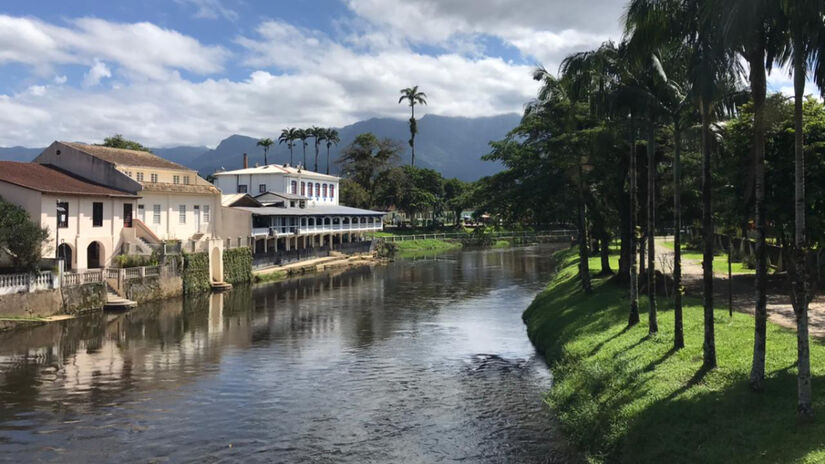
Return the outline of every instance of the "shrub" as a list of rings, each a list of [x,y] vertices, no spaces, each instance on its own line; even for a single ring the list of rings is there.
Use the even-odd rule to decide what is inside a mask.
[[[209,291],[210,290],[209,259],[206,253],[188,253],[183,255],[184,264],[183,275],[183,282],[184,292],[186,295]]]
[[[243,248],[227,249],[223,251],[223,270],[224,280],[229,283],[233,284],[245,282],[250,282],[252,279],[252,253],[249,247],[241,247]]]

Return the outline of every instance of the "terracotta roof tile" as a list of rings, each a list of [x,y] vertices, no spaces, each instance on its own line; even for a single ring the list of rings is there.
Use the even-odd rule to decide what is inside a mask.
[[[27,162],[0,161],[0,180],[12,184],[45,193],[65,195],[82,195],[138,198],[135,195],[106,187],[67,173],[49,165]]]
[[[181,184],[163,183],[141,182],[144,191],[154,192],[177,193],[211,194],[220,194],[220,190],[210,184],[206,185],[200,184]]]
[[[142,151],[114,148],[70,142],[59,142],[61,143],[92,156],[115,164],[122,165],[140,167],[150,167],[191,171],[193,170],[181,165],[165,159],[151,153]]]

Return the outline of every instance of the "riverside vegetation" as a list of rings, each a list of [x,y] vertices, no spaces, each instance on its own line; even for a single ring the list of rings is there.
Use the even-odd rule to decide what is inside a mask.
[[[716,323],[718,368],[702,368],[703,308],[699,299],[686,298],[684,309],[685,349],[675,350],[672,346],[674,311],[660,311],[660,331],[650,335],[645,324],[627,326],[628,293],[608,277],[593,277],[592,294],[586,294],[577,283],[579,264],[576,250],[564,250],[556,254],[560,266],[552,281],[523,314],[530,338],[552,367],[555,383],[546,397],[570,440],[584,451],[591,462],[752,463],[825,463],[825,424],[821,421],[803,427],[795,422],[795,398],[787,393],[795,389],[796,334],[768,322],[771,355],[767,361],[764,393],[755,395],[747,388],[753,340],[753,316],[740,313],[728,314],[727,309],[716,309],[713,314]],[[825,408],[825,366],[813,363],[815,409]],[[825,358],[825,345],[815,340],[811,345],[812,358]],[[639,311],[645,315],[648,306],[642,303]]]

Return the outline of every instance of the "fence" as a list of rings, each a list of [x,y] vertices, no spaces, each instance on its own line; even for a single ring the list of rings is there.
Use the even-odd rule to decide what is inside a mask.
[[[577,231],[573,230],[552,230],[554,231],[536,232],[508,232],[500,231],[487,233],[484,235],[493,239],[532,238],[540,238],[564,240],[568,240],[572,237],[577,236]],[[440,239],[445,240],[454,239],[458,240],[465,239],[472,239],[477,237],[472,234],[460,232],[453,233],[414,234],[406,235],[395,235],[381,238],[388,242],[398,242],[412,240]]]
[[[283,250],[275,252],[271,251],[266,254],[261,254],[253,256],[253,268],[260,268],[272,266],[278,266],[312,258],[326,257],[330,256],[330,250],[328,246],[318,248],[313,248],[302,250],[291,250],[289,251]]]
[[[50,271],[46,271],[36,275],[28,274],[18,274],[0,275],[0,295],[24,292],[31,292],[52,289],[59,287],[57,280],[56,275]]]

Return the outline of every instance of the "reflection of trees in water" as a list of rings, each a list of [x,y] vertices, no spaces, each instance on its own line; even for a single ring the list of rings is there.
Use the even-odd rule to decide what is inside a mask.
[[[45,408],[49,401],[60,400],[75,409],[110,402],[122,392],[172,388],[212,370],[206,367],[219,363],[226,346],[246,347],[258,343],[276,344],[286,356],[309,363],[314,357],[359,348],[390,339],[400,329],[414,329],[418,323],[430,321],[436,312],[450,310],[450,303],[482,296],[500,287],[550,274],[549,252],[516,250],[489,250],[480,252],[461,253],[425,261],[399,262],[387,266],[363,267],[260,286],[238,286],[227,294],[198,296],[146,304],[127,313],[93,315],[4,334],[0,346],[0,403],[28,408],[36,402]]]

